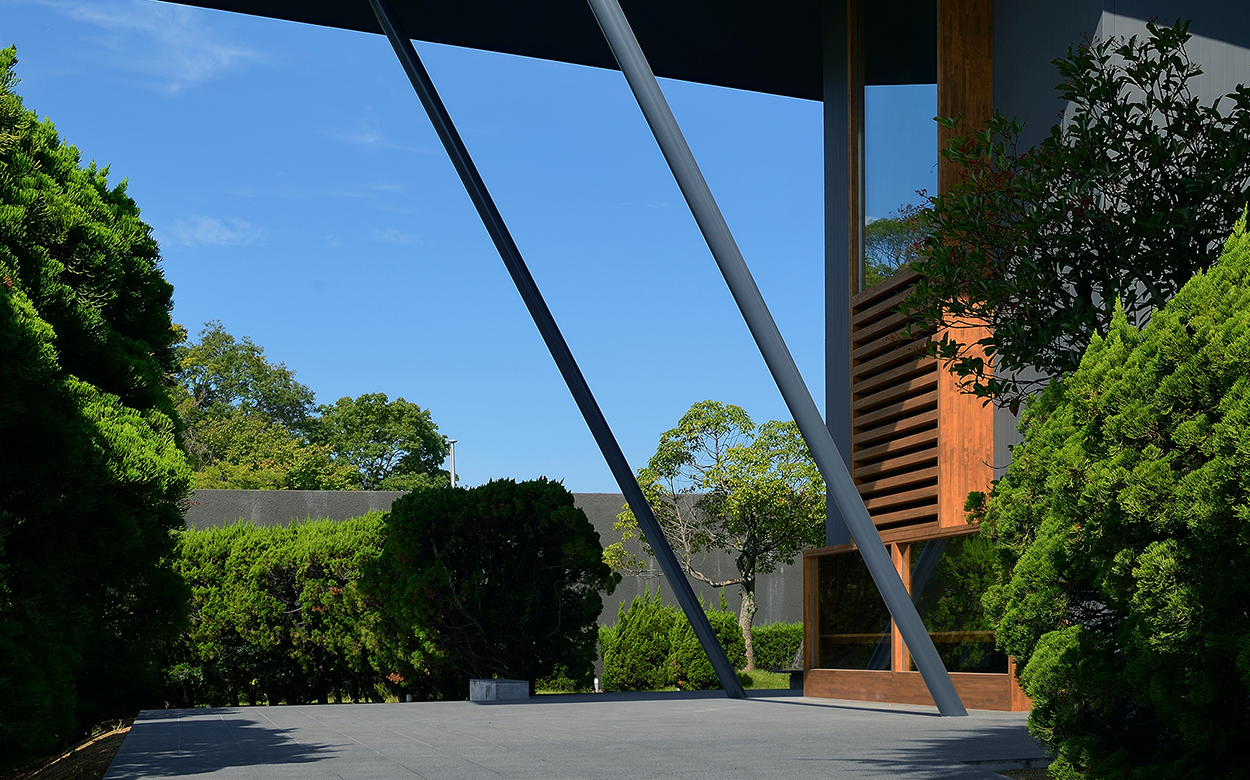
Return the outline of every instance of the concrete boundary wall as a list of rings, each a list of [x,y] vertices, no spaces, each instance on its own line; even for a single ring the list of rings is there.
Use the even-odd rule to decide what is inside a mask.
[[[196,490],[184,515],[188,528],[205,529],[244,520],[263,526],[285,526],[295,522],[324,519],[345,520],[374,511],[387,511],[404,492],[393,491],[202,490]],[[802,593],[801,560],[796,558],[794,564],[758,578],[756,624],[776,622],[798,622],[802,620]],[[649,568],[640,577],[626,577],[611,595],[605,595],[600,623],[615,624],[620,603],[627,603],[648,589],[653,593],[660,590],[666,603],[677,606],[666,580],[652,559]],[[604,546],[620,540],[620,535],[613,526],[625,503],[623,495],[614,493],[573,493],[575,505],[584,511],[598,532]],[[733,560],[727,554],[707,554],[698,564],[702,570],[717,579],[728,579],[736,574]],[[707,607],[719,606],[721,591],[692,579],[692,585]],[[729,586],[725,591],[727,607],[736,614],[740,604],[737,586]],[[640,547],[635,542],[627,545],[628,549],[643,558]]]

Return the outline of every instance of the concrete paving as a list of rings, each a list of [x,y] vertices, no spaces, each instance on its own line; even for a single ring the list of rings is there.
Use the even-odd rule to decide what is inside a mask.
[[[138,718],[104,779],[201,778],[280,780],[496,779],[705,780],[736,778],[920,778],[1003,780],[990,770],[1018,767],[1022,760],[1044,758],[1045,750],[1026,733],[1024,713],[973,712],[967,718],[941,718],[934,708],[806,698],[787,691],[764,691],[744,701],[729,700],[718,692],[541,696],[526,701],[479,704],[462,702],[251,707],[145,711]]]

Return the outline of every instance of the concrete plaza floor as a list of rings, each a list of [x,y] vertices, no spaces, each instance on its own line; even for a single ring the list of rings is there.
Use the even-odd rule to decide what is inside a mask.
[[[145,711],[139,716],[104,780],[142,778],[214,778],[388,780],[399,778],[561,780],[568,777],[612,780],[764,778],[922,778],[1003,780],[990,770],[1021,767],[1020,760],[1044,758],[1045,750],[1026,733],[1025,714],[975,711],[965,718],[941,718],[934,708],[805,698],[786,691],[759,691],[746,701],[730,700],[718,692],[541,696],[526,701],[477,704],[466,702],[254,707]]]

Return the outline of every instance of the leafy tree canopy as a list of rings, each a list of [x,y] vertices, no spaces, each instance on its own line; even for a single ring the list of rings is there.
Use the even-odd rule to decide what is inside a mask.
[[[391,403],[384,393],[370,393],[354,398],[342,397],[333,405],[319,406],[320,417],[315,421],[313,439],[331,447],[339,459],[351,464],[359,474],[358,486],[365,490],[409,490],[449,483],[449,475],[440,468],[447,455],[448,447],[445,437],[439,435],[429,411],[400,397]]]
[[[313,409],[314,392],[295,380],[295,372],[287,369],[284,363],[271,363],[265,356],[264,350],[246,337],[238,339],[226,332],[220,321],[209,321],[198,335],[198,341],[180,346],[178,378],[182,394],[183,415],[191,426],[208,417],[228,415],[234,408],[258,413],[266,419],[280,423],[293,431],[302,431]]]
[[[656,453],[638,474],[644,493],[686,574],[715,587],[738,586],[742,598],[738,621],[746,644],[747,669],[754,669],[754,652],[750,633],[755,611],[756,576],[774,571],[778,565],[791,563],[800,550],[819,544],[824,539],[825,485],[793,421],[771,421],[757,427],[741,407],[709,400],[694,404],[679,420],[677,427],[662,434]],[[625,550],[624,542],[638,537],[648,555],[650,548],[627,504],[615,526],[624,538],[605,549],[605,558],[618,572],[635,572],[644,565]],[[734,558],[738,576],[717,580],[699,569],[704,552],[721,550]]]
[[[1187,53],[1188,22],[1167,26],[1149,22],[1147,38],[1091,40],[1054,61],[1063,82],[1057,87],[1068,104],[1066,118],[1037,146],[1021,153],[1016,146],[1022,126],[1012,117],[996,115],[986,128],[955,137],[942,155],[961,169],[963,180],[918,215],[925,238],[915,268],[922,277],[906,303],[924,326],[942,334],[934,349],[971,392],[1012,407],[1054,377],[1071,374],[1092,337],[1107,335],[1117,306],[1137,324],[1167,301],[1195,272],[1211,265],[1250,195],[1250,89],[1240,86],[1223,100],[1203,105],[1190,89],[1202,71]],[[989,335],[975,341],[962,335],[966,325],[989,325]],[[940,121],[955,131],[957,119]]]
[[[15,93],[16,51],[0,50],[0,486],[0,766],[16,764],[73,740],[88,725],[159,703],[158,655],[176,636],[185,618],[187,588],[172,568],[173,530],[184,524],[178,504],[186,492],[191,472],[177,443],[178,419],[164,379],[174,369],[176,332],[169,317],[172,288],[160,272],[158,246],[122,184],[109,186],[108,169],[81,165],[79,150],[62,142],[51,122],[38,120]]]
[[[1075,373],[1047,389],[1026,409],[1022,423],[1025,439],[989,500],[983,528],[998,544],[1000,582],[989,590],[984,603],[996,620],[999,648],[1016,657],[1021,684],[1033,701],[1030,730],[1058,751],[1053,777],[1137,780],[1200,777],[1246,778],[1244,739],[1250,728],[1250,508],[1250,235],[1242,217],[1217,264],[1194,277],[1139,332],[1120,307],[1113,316],[1106,337],[1095,336]]]
[[[193,476],[196,489],[283,489],[306,490],[352,490],[358,486],[358,473],[349,461],[335,457],[331,447],[308,442],[279,423],[266,421],[261,415],[235,408],[227,414],[204,419],[195,427],[197,444],[205,455],[201,467]]]
[[[195,487],[220,489],[409,490],[448,484],[448,473],[440,469],[448,448],[427,410],[400,398],[392,402],[382,393],[340,398],[336,404],[314,407],[314,392],[295,379],[295,372],[267,358],[263,349],[246,337],[235,339],[218,321],[207,323],[196,341],[179,345],[178,406],[186,422],[184,442],[196,468]]]

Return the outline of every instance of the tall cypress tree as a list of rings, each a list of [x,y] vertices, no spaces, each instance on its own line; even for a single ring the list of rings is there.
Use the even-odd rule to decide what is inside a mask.
[[[123,184],[109,186],[107,168],[81,164],[79,150],[62,142],[52,124],[27,110],[14,92],[16,52],[11,48],[0,51],[0,763],[15,763],[56,748],[98,720],[138,708],[156,688],[157,657],[185,620],[187,589],[171,567],[175,530],[183,525],[178,503],[186,494],[190,473],[177,441],[177,419],[168,390],[177,335],[170,319],[172,287],[161,274],[157,245]]]

